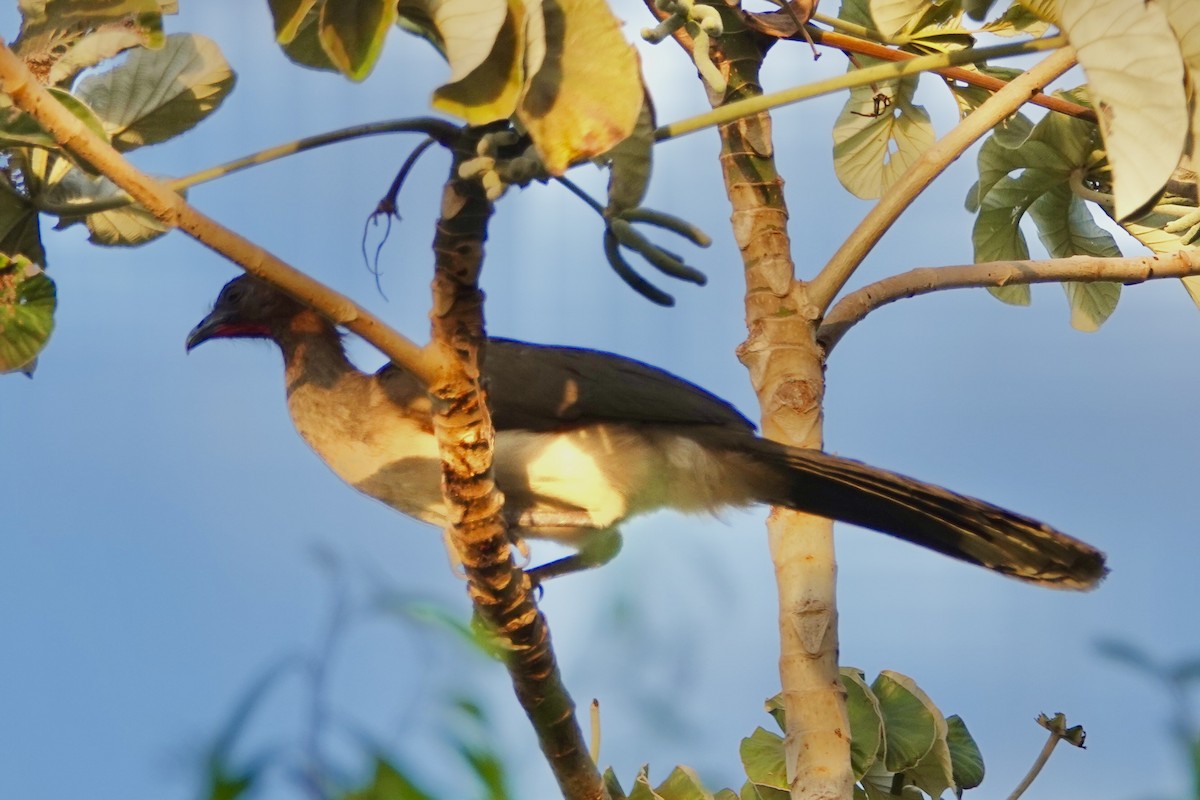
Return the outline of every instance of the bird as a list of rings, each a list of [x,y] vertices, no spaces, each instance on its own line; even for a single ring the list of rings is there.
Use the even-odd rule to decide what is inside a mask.
[[[503,514],[514,538],[550,539],[574,548],[573,554],[528,571],[537,581],[605,563],[620,549],[622,521],[663,507],[699,513],[757,504],[785,507],[877,531],[1020,580],[1052,588],[1090,589],[1107,574],[1103,552],[1038,521],[922,481],[822,451],[792,447],[757,436],[754,425],[731,404],[681,378],[637,360],[596,350],[488,338],[480,352],[480,371],[495,429],[493,476],[505,499]],[[187,352],[213,339],[261,338],[274,341],[282,351],[288,409],[298,433],[335,474],[351,486],[406,515],[443,528],[447,522],[440,481],[440,460],[432,423],[432,405],[419,378],[401,366],[389,363],[373,374],[362,372],[348,359],[338,326],[263,280],[245,273],[224,285],[211,310],[186,336]]]

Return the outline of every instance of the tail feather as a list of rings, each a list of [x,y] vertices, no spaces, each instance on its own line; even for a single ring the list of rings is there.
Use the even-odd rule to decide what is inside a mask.
[[[1056,588],[1085,589],[1094,587],[1107,573],[1103,552],[1035,520],[948,490],[858,462],[817,451],[791,448],[765,440],[757,440],[752,457],[773,474],[769,496],[761,497],[762,501],[869,528],[1021,580]]]

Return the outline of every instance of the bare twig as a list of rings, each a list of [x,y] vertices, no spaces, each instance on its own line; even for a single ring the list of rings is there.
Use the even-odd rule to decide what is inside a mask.
[[[849,278],[882,236],[928,185],[972,144],[1075,63],[1074,52],[1070,47],[1063,47],[1014,80],[982,104],[949,133],[922,154],[912,165],[887,191],[834,254],[811,283],[810,298],[820,312],[826,310]]]
[[[1051,718],[1042,713],[1037,719],[1038,723],[1050,731],[1049,737],[1027,774],[1019,784],[1009,796],[1007,800],[1018,800],[1040,773],[1059,742],[1064,741],[1077,747],[1083,748],[1085,735],[1081,725],[1067,728],[1065,717],[1060,713]]]
[[[900,299],[950,289],[1068,281],[1077,282],[1107,281],[1134,284],[1161,278],[1179,278],[1200,275],[1200,250],[1186,249],[1170,254],[1122,258],[1110,258],[1083,256],[1047,260],[1005,261],[916,269],[878,281],[844,296],[831,310],[822,324],[818,336],[827,351],[834,347],[847,330],[874,310]]]

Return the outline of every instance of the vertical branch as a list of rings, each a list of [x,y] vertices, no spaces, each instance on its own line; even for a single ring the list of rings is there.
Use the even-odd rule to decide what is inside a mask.
[[[479,618],[499,637],[516,695],[533,724],[542,749],[565,797],[571,800],[604,800],[607,796],[576,719],[574,704],[562,683],[545,618],[536,607],[528,578],[515,564],[502,514],[503,498],[493,482],[491,470],[494,429],[480,388],[479,355],[484,344],[483,295],[478,286],[486,228],[492,209],[479,182],[458,178],[458,163],[474,154],[474,140],[460,144],[444,194],[433,246],[436,258],[431,315],[433,375],[428,387],[434,410],[433,423],[442,456],[443,492],[451,521],[448,538],[466,571],[470,595]]]
[[[818,313],[809,300],[806,284],[795,281],[783,188],[774,160],[770,118],[766,111],[720,125],[722,171],[732,209],[731,224],[743,261],[746,284],[745,307],[748,337],[738,350],[759,399],[764,436],[789,444],[817,449],[822,446],[823,354],[815,339]],[[776,508],[768,520],[768,541],[776,573],[779,606],[780,676],[787,721],[786,744],[788,781],[792,798],[810,800],[850,800],[855,782],[850,768],[849,727],[837,663],[836,569],[830,520]],[[759,72],[769,41],[746,29],[738,9],[714,3],[722,13],[724,29],[711,58],[728,80],[724,94],[709,97],[714,108],[762,94]],[[687,50],[691,43],[684,33],[676,37]]]

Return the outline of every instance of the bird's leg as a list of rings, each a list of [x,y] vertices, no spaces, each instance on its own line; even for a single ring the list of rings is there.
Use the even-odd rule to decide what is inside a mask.
[[[621,549],[622,541],[620,532],[615,528],[608,529],[589,529],[581,537],[576,533],[575,543],[580,547],[576,553],[525,571],[536,587],[548,579],[601,566],[612,560]]]

